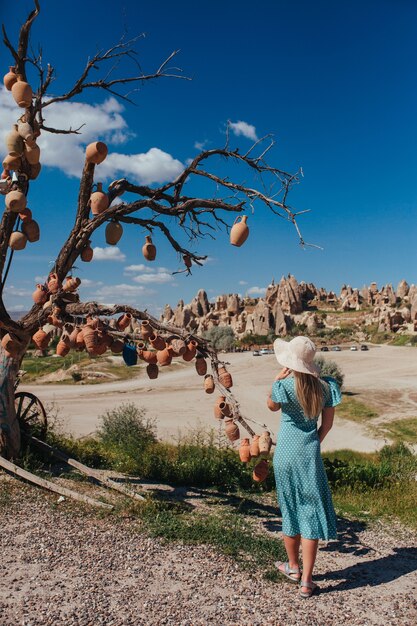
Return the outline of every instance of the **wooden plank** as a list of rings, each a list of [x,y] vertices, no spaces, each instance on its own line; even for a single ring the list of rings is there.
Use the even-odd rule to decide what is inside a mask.
[[[60,485],[51,482],[37,476],[23,469],[1,456],[0,457],[0,467],[16,476],[20,477],[29,482],[43,488],[69,498],[94,506],[111,510],[115,507],[112,505],[93,499],[86,495],[78,493]]]

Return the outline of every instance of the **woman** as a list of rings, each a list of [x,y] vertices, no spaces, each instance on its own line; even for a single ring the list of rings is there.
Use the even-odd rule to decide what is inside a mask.
[[[300,596],[308,599],[318,589],[312,578],[319,540],[336,539],[336,519],[326,475],[320,453],[320,444],[332,427],[336,405],[341,402],[341,393],[336,381],[329,377],[319,378],[319,369],[314,362],[316,350],[314,343],[306,337],[297,337],[288,342],[277,339],[274,343],[274,351],[279,364],[285,367],[277,376],[272,387],[271,399],[282,411],[281,425],[273,462],[277,488],[278,500],[282,515],[282,528],[288,562],[276,564],[280,573],[292,582],[300,584]],[[299,565],[300,543],[302,550],[303,571],[301,576]],[[321,413],[321,424],[317,429],[317,420]]]

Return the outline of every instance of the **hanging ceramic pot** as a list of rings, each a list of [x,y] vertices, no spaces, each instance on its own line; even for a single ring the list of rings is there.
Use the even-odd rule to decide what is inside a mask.
[[[58,328],[62,328],[64,324],[60,317],[61,309],[57,307],[52,308],[52,312],[48,317],[48,323]]]
[[[118,339],[114,339],[110,347],[111,352],[115,354],[118,354],[122,352],[124,347],[124,342]]]
[[[25,248],[27,243],[27,238],[25,234],[19,231],[15,231],[10,235],[9,242],[9,247],[13,250],[17,251],[21,250]]]
[[[153,333],[154,335],[154,331],[149,321],[148,320],[144,320],[141,324],[141,331],[142,339],[146,342]]]
[[[230,389],[233,385],[232,377],[230,373],[228,372],[224,366],[220,366],[218,371],[219,377],[219,381],[225,388]]]
[[[270,396],[268,396],[267,401],[267,405],[268,409],[275,412],[276,411],[280,410],[280,405],[276,403],[272,400]]]
[[[32,211],[28,208],[24,208],[19,214],[19,216],[22,221],[23,222],[32,220]]]
[[[105,159],[108,153],[108,149],[105,143],[98,141],[99,142],[94,142],[88,145],[86,149],[86,161],[90,163],[98,164],[102,163]]]
[[[21,157],[24,151],[24,143],[22,138],[19,134],[17,130],[17,125],[14,125],[13,129],[10,131],[6,137],[6,145],[9,155],[16,157]]]
[[[12,95],[16,103],[19,107],[26,108],[30,107],[32,103],[33,92],[31,86],[25,81],[24,81],[22,76],[17,75],[17,81],[13,84],[11,89]]]
[[[251,457],[249,439],[247,438],[243,438],[241,442],[239,450],[239,455],[240,459],[243,463],[247,463],[250,461]]]
[[[82,331],[83,335],[83,340],[87,351],[90,355],[94,355],[96,351],[96,347],[98,342],[97,339],[97,330],[93,328],[87,324],[83,327]],[[77,337],[77,344],[78,342],[78,335]]]
[[[81,252],[81,253],[80,257],[83,262],[90,262],[93,258],[93,250],[91,247],[91,241],[88,241],[86,245]]]
[[[39,225],[36,221],[32,219],[33,220],[24,220],[22,223],[22,231],[26,236],[29,242],[33,243],[40,239],[40,230]]]
[[[272,440],[268,431],[264,431],[261,435],[259,440],[259,444],[260,454],[269,454],[272,444]]]
[[[129,327],[132,321],[132,315],[129,313],[125,313],[119,317],[116,323],[116,325],[119,331],[123,331]]]
[[[249,233],[249,228],[246,223],[248,218],[247,216],[237,216],[234,223],[230,233],[230,243],[235,246],[240,247],[245,242],[248,237]]]
[[[50,335],[43,330],[44,329],[40,329],[33,335],[32,339],[35,345],[39,350],[43,351],[47,349],[50,339]]]
[[[269,469],[269,465],[267,460],[263,459],[262,460],[258,462],[256,466],[254,467],[252,476],[254,481],[259,482],[263,482],[267,477]]]
[[[62,288],[64,292],[72,292],[76,291],[81,283],[81,279],[77,277],[67,276],[64,283]]]
[[[59,356],[64,357],[69,353],[70,349],[70,341],[68,335],[63,335],[57,345],[56,350],[56,354]]]
[[[45,286],[40,284],[37,284],[35,290],[32,295],[32,298],[35,304],[42,305],[46,303],[48,299],[48,292]]]
[[[5,198],[5,201],[7,209],[13,212],[19,213],[26,208],[26,204],[27,202],[25,194],[17,190],[13,190],[8,193]]]
[[[53,272],[49,275],[48,279],[47,284],[49,292],[53,294],[57,293],[61,290],[62,286],[62,284],[58,277],[57,273]]]
[[[11,172],[7,170],[3,170],[0,177],[2,181],[3,180],[6,180],[11,178],[10,173]]]
[[[154,261],[156,257],[156,248],[154,244],[152,242],[151,236],[146,236],[145,239],[145,243],[142,248],[142,253],[145,259],[149,261]]]
[[[190,340],[187,345],[187,349],[186,350],[183,354],[182,356],[184,360],[185,361],[189,362],[190,361],[195,357],[197,348],[198,346],[198,342],[194,340]]]
[[[197,374],[204,377],[207,372],[207,364],[203,356],[201,355],[197,355],[195,363],[195,367]]]
[[[219,407],[224,417],[230,417],[232,413],[230,406],[227,402],[224,401],[219,404]]]
[[[138,341],[136,345],[138,353],[142,350],[146,350],[146,343],[142,341]]]
[[[3,79],[3,83],[5,87],[10,92],[13,86],[17,81],[17,76],[15,72],[15,70],[13,66],[11,66],[8,73],[4,75]]]
[[[212,375],[208,374],[205,375],[204,384],[204,389],[207,394],[211,394],[214,392],[215,388],[214,380]]]
[[[149,341],[154,349],[157,350],[162,350],[166,348],[166,343],[164,339],[160,336],[154,333],[149,337]]]
[[[240,438],[240,434],[238,425],[232,420],[234,419],[225,419],[224,424],[225,422],[225,431],[226,435],[231,442],[233,442],[239,439]]]
[[[122,354],[124,361],[127,366],[133,366],[137,364],[138,354],[137,356],[136,347],[133,345],[125,343]]]
[[[12,358],[16,358],[19,354],[23,347],[20,341],[15,337],[8,333],[4,335],[1,341],[1,345],[6,352],[8,356]]]
[[[259,435],[254,435],[250,445],[250,453],[252,457],[258,457],[260,453],[259,446]]]
[[[91,194],[90,199],[90,205],[91,211],[93,215],[99,215],[107,209],[109,205],[109,199],[106,193],[102,192],[102,183],[97,183],[97,190]]]
[[[30,164],[29,171],[29,178],[30,180],[34,180],[38,177],[41,170],[41,164],[39,163],[31,165]]]
[[[22,162],[20,157],[15,157],[8,154],[4,157],[2,164],[4,170],[8,171],[12,170],[13,171],[20,171],[20,170],[22,166]]]
[[[85,347],[84,333],[84,329],[81,329],[78,333],[76,339],[76,348],[79,352],[80,351],[84,350],[86,346]]]
[[[187,348],[187,344],[181,339],[174,339],[170,341],[170,346],[172,349],[174,356],[181,356],[186,352]]]
[[[137,350],[139,358],[144,361],[150,364],[157,364],[158,361],[157,356],[157,352],[155,352],[148,350],[140,349],[138,350]]]
[[[105,232],[106,243],[110,245],[116,245],[119,241],[123,233],[123,227],[117,220],[113,220],[108,223],[106,227]]]
[[[39,146],[35,143],[33,143],[30,147],[27,143],[24,151],[24,155],[26,160],[29,164],[34,166],[38,164],[40,160],[40,150]]]
[[[75,326],[69,334],[69,338],[70,344],[71,349],[76,349],[77,345],[77,337],[79,333],[81,330],[79,327]]]
[[[219,420],[224,418],[224,415],[220,407],[220,405],[225,403],[225,397],[223,396],[219,396],[216,401],[214,407],[214,417]]]
[[[170,365],[172,361],[172,357],[171,354],[167,348],[163,350],[157,351],[156,356],[157,354],[157,361],[160,366],[166,366]]]
[[[155,364],[148,364],[147,368],[146,369],[149,379],[154,379],[158,378],[159,370],[157,365]]]
[[[19,134],[25,141],[27,145],[33,147],[35,140],[35,133],[34,129],[26,120],[26,116],[24,115],[18,120],[17,125],[17,130]]]

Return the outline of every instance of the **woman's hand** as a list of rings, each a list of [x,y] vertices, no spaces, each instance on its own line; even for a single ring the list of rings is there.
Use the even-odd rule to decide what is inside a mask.
[[[288,368],[283,368],[276,377],[275,380],[276,381],[284,379],[288,377],[292,372],[292,370]]]

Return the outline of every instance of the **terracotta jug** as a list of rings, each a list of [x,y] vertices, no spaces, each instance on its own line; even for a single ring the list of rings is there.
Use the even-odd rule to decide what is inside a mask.
[[[6,137],[6,146],[9,154],[14,157],[21,157],[24,151],[24,143],[22,138],[19,134],[17,130],[17,125],[14,125],[13,129],[10,131]]]
[[[223,416],[228,417],[230,417],[232,413],[230,406],[227,402],[226,403],[225,401],[221,403],[220,402],[219,407],[222,412]]]
[[[84,326],[82,331],[83,333],[83,338],[86,349],[90,355],[95,355],[97,346],[98,343],[97,330],[88,325]]]
[[[172,361],[172,357],[171,354],[167,348],[163,349],[165,350],[157,351],[157,354],[156,352],[158,364],[161,366],[166,366],[170,365]]]
[[[27,146],[33,147],[35,140],[35,132],[31,125],[26,121],[26,116],[24,115],[18,121],[17,126],[17,130],[19,134],[25,141]]]
[[[52,308],[52,312],[48,317],[48,322],[58,328],[62,328],[63,326],[63,322],[60,317],[61,309],[57,307]]]
[[[231,442],[233,442],[239,439],[240,437],[239,427],[237,425],[233,420],[234,419],[225,419],[224,424],[225,422],[225,431],[226,435]]]
[[[64,357],[69,353],[70,349],[69,338],[65,339],[61,338],[57,345],[56,350],[56,354],[59,356]]]
[[[70,345],[71,349],[76,349],[77,345],[76,340],[77,342],[77,337],[79,333],[81,330],[80,328],[76,326],[72,330],[69,334]]]
[[[34,180],[38,177],[41,170],[41,164],[39,163],[31,165],[30,164],[29,173],[29,178],[30,180]]]
[[[16,171],[20,171],[20,170],[22,166],[22,162],[20,157],[15,157],[8,154],[4,157],[2,164],[4,170],[9,171],[11,170]]]
[[[146,369],[149,379],[154,379],[158,378],[159,370],[157,365],[155,364],[149,363]]]
[[[1,344],[8,356],[13,358],[17,357],[22,347],[21,343],[19,342],[17,338],[8,333],[1,339]]]
[[[119,317],[116,323],[118,330],[123,331],[129,327],[132,321],[132,315],[129,313],[125,313]]]
[[[223,419],[224,415],[220,408],[220,405],[225,402],[225,397],[223,396],[219,396],[216,401],[213,408],[214,410],[214,417],[219,420]]]
[[[58,277],[57,273],[53,272],[49,275],[48,279],[47,284],[49,292],[53,294],[57,293],[61,290],[62,286],[61,282]]]
[[[247,438],[243,438],[241,442],[239,450],[239,455],[240,459],[243,463],[247,463],[250,461],[251,457],[249,439]]]
[[[149,341],[154,349],[157,350],[164,350],[166,347],[166,343],[164,339],[160,336],[154,333],[149,337]]]
[[[94,142],[88,145],[86,149],[86,161],[90,163],[98,164],[102,163],[105,159],[108,153],[108,149],[106,144],[102,142],[98,141],[99,142]]]
[[[269,465],[267,460],[263,459],[257,463],[253,470],[253,474],[252,476],[254,481],[259,482],[261,482],[265,480],[268,474],[269,470]]]
[[[181,339],[172,339],[170,342],[170,346],[174,355],[177,356],[182,356],[186,351],[187,350],[187,346],[185,342]]]
[[[258,435],[254,435],[250,445],[250,453],[252,457],[258,457],[260,453],[259,446],[259,440],[260,436]]]
[[[204,384],[204,389],[207,394],[211,394],[214,392],[215,388],[214,380],[212,375],[208,374],[205,375]]]
[[[188,255],[183,255],[183,259],[184,263],[188,270],[189,269],[190,269],[192,265],[192,261],[190,256]]]
[[[91,247],[91,241],[88,241],[86,245],[81,252],[81,253],[80,257],[83,262],[90,262],[93,258],[93,250]]]
[[[50,335],[43,330],[44,329],[40,329],[33,335],[32,339],[35,345],[39,350],[43,351],[47,349],[50,339]]]
[[[142,350],[138,350],[138,355],[140,359],[150,364],[156,364],[158,361],[157,354],[159,353],[155,352],[141,349]]]
[[[113,220],[107,224],[105,231],[105,235],[106,243],[110,245],[116,245],[119,241],[123,233],[123,227],[117,220]]]
[[[268,431],[264,431],[261,435],[259,440],[259,444],[260,454],[269,454],[272,444],[272,440]]]
[[[28,83],[24,81],[22,76],[17,75],[17,81],[13,85],[11,89],[12,95],[16,103],[19,107],[26,108],[30,107],[32,103],[33,92],[31,87]]]
[[[81,279],[77,277],[67,276],[63,285],[63,291],[68,292],[72,292],[76,291],[81,283]]]
[[[268,396],[267,401],[267,406],[269,410],[274,411],[274,412],[279,410],[280,409],[280,405],[276,403],[272,400],[270,396]]]
[[[32,295],[32,298],[35,304],[42,305],[46,303],[48,299],[48,292],[45,286],[40,284],[37,284],[35,290]]]
[[[29,208],[25,208],[19,214],[19,216],[22,221],[23,222],[32,220],[32,212]]]
[[[5,180],[10,179],[10,171],[7,170],[3,170],[1,174],[1,180]]]
[[[149,261],[154,261],[156,257],[156,248],[154,244],[152,242],[151,236],[146,236],[145,239],[145,243],[142,248],[142,253],[145,259]]]
[[[218,371],[219,377],[219,381],[225,388],[229,389],[232,387],[233,383],[231,374],[228,372],[224,366],[220,367]]]
[[[78,333],[76,339],[76,349],[79,351],[81,351],[85,349],[84,332],[82,328]]]
[[[22,231],[26,236],[29,242],[33,243],[40,239],[40,230],[39,225],[36,221],[32,219],[33,220],[24,220],[22,224]]]
[[[198,344],[198,342],[194,340],[190,340],[187,345],[186,351],[184,352],[182,356],[184,360],[188,362],[190,361],[195,357]]]
[[[13,212],[19,213],[26,208],[27,201],[25,194],[17,190],[13,190],[8,193],[5,198],[6,208]]]
[[[11,66],[8,73],[4,75],[3,79],[3,83],[5,87],[10,92],[13,86],[17,81],[17,76],[15,72],[15,70],[13,66]]]
[[[102,183],[97,183],[97,190],[91,194],[90,199],[90,205],[91,211],[93,215],[99,215],[107,209],[109,205],[109,199],[106,193],[103,192],[102,187]]]
[[[198,354],[195,363],[195,367],[197,374],[204,377],[207,372],[207,364],[203,356]]]
[[[152,334],[154,334],[154,331],[149,321],[148,320],[144,320],[141,324],[141,334],[144,341],[147,341]]]
[[[136,345],[138,353],[139,353],[140,350],[146,350],[146,343],[142,341],[138,341]]]
[[[247,216],[237,216],[234,223],[230,233],[230,243],[235,246],[240,247],[245,242],[248,237],[249,233],[249,228],[246,223],[248,218]]]
[[[124,343],[124,342],[118,339],[114,339],[110,347],[111,352],[115,354],[118,354],[122,352],[123,351]]]
[[[27,144],[24,151],[24,155],[27,162],[31,165],[36,165],[39,163],[40,159],[40,150],[39,146],[35,143],[30,146]]]
[[[10,235],[9,242],[9,247],[13,250],[17,251],[21,250],[25,248],[27,243],[27,236],[23,233],[19,231],[15,231]]]

